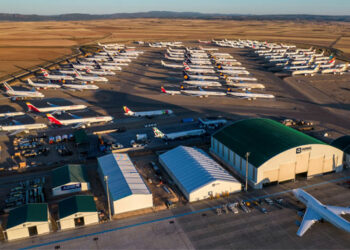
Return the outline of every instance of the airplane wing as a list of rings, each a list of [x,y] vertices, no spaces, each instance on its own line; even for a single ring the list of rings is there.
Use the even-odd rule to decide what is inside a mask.
[[[28,133],[29,131],[25,129],[21,129],[17,130],[9,134],[9,136],[17,135],[18,134],[23,132]]]
[[[46,103],[52,107],[60,107],[57,105],[53,104],[49,102]]]
[[[76,119],[78,119],[82,118],[82,117],[69,113],[68,114]]]
[[[338,215],[349,214],[350,214],[350,207],[346,207],[332,206],[328,206],[327,204],[326,208],[334,213]]]
[[[301,224],[297,232],[297,235],[301,237],[315,222],[321,219],[321,217],[313,210],[309,208],[308,207],[304,216]]]
[[[18,121],[13,119],[12,122],[13,120],[14,124],[18,125],[22,125],[22,123]]]

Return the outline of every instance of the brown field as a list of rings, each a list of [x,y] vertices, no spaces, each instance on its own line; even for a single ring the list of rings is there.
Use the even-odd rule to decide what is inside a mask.
[[[62,22],[0,22],[0,78],[5,75],[61,56],[70,54],[73,46],[97,42],[125,42],[141,40],[147,41],[164,40],[188,40],[220,38],[237,39],[235,38],[293,42],[300,44],[311,44],[325,46],[332,46],[350,54],[350,24],[335,22],[316,22],[270,21],[259,21],[187,20],[153,19],[119,19],[115,20],[82,21]]]

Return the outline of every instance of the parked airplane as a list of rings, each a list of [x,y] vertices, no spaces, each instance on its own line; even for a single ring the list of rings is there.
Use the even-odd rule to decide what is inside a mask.
[[[163,87],[161,87],[161,92],[165,94],[172,95],[181,95],[181,91],[171,90],[165,90],[165,88]]]
[[[111,76],[116,74],[115,72],[101,69],[86,69],[86,73],[90,74],[101,75]]]
[[[182,93],[186,95],[196,96],[201,98],[211,96],[226,96],[226,93],[222,92],[214,91],[208,91],[201,89],[197,90],[181,90],[181,94]]]
[[[96,81],[101,82],[108,82],[108,79],[104,77],[96,76],[89,76],[81,75],[77,70],[76,73],[76,79],[83,81],[92,82]]]
[[[228,80],[226,81],[226,85],[230,86],[244,90],[259,89],[265,89],[265,86],[263,84],[257,83],[250,83],[242,82],[238,83]]]
[[[81,90],[79,91],[86,90],[96,90],[100,88],[96,85],[88,84],[63,84],[62,86],[69,89],[76,90]]]
[[[229,95],[243,99],[254,100],[258,98],[264,98],[271,99],[275,98],[275,96],[271,94],[264,94],[256,93],[244,92],[246,93],[240,92],[227,92],[228,96]]]
[[[292,72],[292,76],[301,75],[306,75],[304,76],[308,75],[312,76],[316,74],[319,70],[320,69],[320,65],[318,65],[313,69],[297,70]]]
[[[48,128],[47,127],[47,125],[42,123],[28,124],[21,124],[20,122],[16,121],[14,121],[15,125],[10,125],[0,126],[0,131],[8,132],[12,132],[13,133],[9,134],[10,136],[15,135],[22,132],[28,133],[30,129],[31,130],[35,130]]]
[[[22,99],[29,98],[42,98],[46,97],[42,93],[37,91],[34,89],[31,90],[33,91],[25,91],[15,90],[5,82],[4,85],[6,89],[6,94],[10,96],[12,100]]]
[[[181,64],[171,64],[165,63],[162,59],[161,62],[162,66],[170,68],[183,68],[185,67]]]
[[[181,57],[173,57],[169,56],[166,54],[165,53],[165,58],[169,60],[179,61],[183,61],[184,59],[184,57],[179,58]]]
[[[331,73],[336,74],[344,74],[347,70],[349,66],[349,63],[344,64],[342,67],[328,68],[330,69],[324,69],[320,72],[323,74],[327,74]]]
[[[88,107],[84,105],[72,105],[62,106],[56,105],[49,103],[50,107],[45,107],[39,108],[35,106],[29,102],[26,103],[29,111],[32,111],[40,113],[56,112],[69,111],[86,109]]]
[[[61,85],[48,83],[35,83],[30,80],[32,79],[28,79],[27,81],[29,85],[37,89],[45,89],[52,88],[56,89],[57,88],[61,88]]]
[[[219,75],[226,75],[224,74],[229,75],[249,75],[250,73],[249,71],[245,70],[219,70],[217,71],[221,74]]]
[[[5,118],[24,115],[26,114],[23,112],[8,112],[6,113],[0,113],[0,118]]]
[[[202,68],[195,68],[185,67],[185,71],[193,73],[202,73],[209,74],[213,74],[216,72],[212,69]]]
[[[94,117],[82,118],[78,116],[74,115],[71,114],[71,116],[75,117],[75,119],[61,120],[60,120],[56,118],[52,115],[51,114],[47,114],[47,116],[49,120],[52,124],[61,125],[59,126],[66,125],[75,125],[74,128],[78,128],[80,127],[85,128],[83,127],[89,126],[93,123],[108,122],[112,121],[114,119],[110,116],[100,116]]]
[[[257,81],[257,78],[251,77],[244,77],[228,76],[224,76],[225,79],[237,82],[246,81]]]
[[[216,81],[211,81],[195,80],[185,80],[183,83],[185,84],[197,86],[202,87],[218,87],[222,86],[222,84]]]
[[[41,72],[42,72],[44,77],[51,80],[73,80],[75,79],[71,76],[67,75],[50,75],[47,70],[46,70],[42,68],[41,67]]]
[[[307,208],[300,226],[296,234],[301,237],[314,223],[318,221],[323,220],[327,221],[337,227],[349,233],[350,233],[350,222],[341,217],[341,215],[346,214],[350,214],[350,207],[344,207],[324,205],[311,195],[305,191],[301,189],[294,189],[293,193],[297,199],[304,203]]]
[[[173,111],[171,110],[155,110],[151,111],[135,112],[131,111],[127,106],[123,106],[124,111],[125,113],[123,114],[127,116],[144,117],[150,117],[162,115],[169,115],[173,114]]]
[[[183,72],[184,74],[184,79],[187,80],[192,80],[190,79],[196,80],[194,79],[201,80],[219,80],[219,77],[214,75],[209,75],[193,74],[189,74],[185,71]]]
[[[197,129],[185,131],[171,133],[165,134],[161,132],[158,128],[154,127],[153,126],[153,131],[156,138],[159,138],[167,140],[172,140],[189,137],[196,136],[200,136],[205,134],[207,132],[203,129]]]

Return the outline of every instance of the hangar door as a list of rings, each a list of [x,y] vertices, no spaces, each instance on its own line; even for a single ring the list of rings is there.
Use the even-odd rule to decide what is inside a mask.
[[[329,172],[333,171],[333,165],[336,165],[332,163],[334,162],[335,163],[333,159],[333,157],[329,158],[326,158],[324,159],[323,172]]]
[[[318,157],[320,158],[314,158],[309,160],[309,167],[307,175],[310,176],[311,176],[323,173],[323,157]]]
[[[296,179],[295,178],[295,162],[291,162],[289,163],[281,164],[280,167],[279,172],[279,176],[278,181],[281,182],[288,180]]]
[[[309,157],[310,153],[304,153],[302,154],[298,154],[296,157],[296,168],[295,173],[297,174],[305,172],[309,171],[308,170],[309,161]]]
[[[264,180],[268,180],[270,182],[274,182],[278,180],[278,176],[279,170],[277,169],[273,170],[264,171]]]

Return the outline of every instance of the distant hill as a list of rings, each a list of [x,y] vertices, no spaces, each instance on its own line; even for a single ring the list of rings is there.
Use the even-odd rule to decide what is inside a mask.
[[[289,20],[312,21],[337,21],[350,22],[350,16],[338,16],[316,15],[251,15],[229,14],[209,14],[194,12],[181,12],[159,11],[151,11],[149,12],[123,13],[96,15],[76,13],[57,15],[30,15],[16,14],[0,13],[0,21],[68,21],[91,20],[108,19],[151,18],[192,19],[198,19],[213,20],[217,19],[232,20]]]

